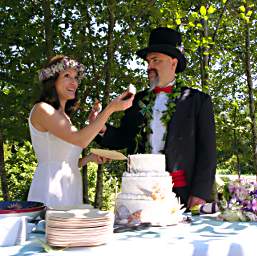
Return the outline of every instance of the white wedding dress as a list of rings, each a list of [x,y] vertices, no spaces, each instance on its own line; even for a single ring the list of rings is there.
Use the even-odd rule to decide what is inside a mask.
[[[43,202],[47,207],[79,205],[83,203],[82,194],[82,178],[78,166],[78,162],[82,149],[81,147],[69,143],[59,138],[48,132],[42,132],[33,127],[31,120],[31,113],[29,119],[29,125],[32,143],[38,161],[38,165],[36,169],[28,195],[28,201],[36,201]]]

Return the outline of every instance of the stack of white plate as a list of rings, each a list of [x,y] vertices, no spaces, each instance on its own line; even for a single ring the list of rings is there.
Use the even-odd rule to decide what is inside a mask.
[[[112,212],[105,211],[101,211],[97,209],[70,209],[66,210],[47,210],[46,217],[46,237],[47,241],[50,246],[63,247],[91,246],[95,246],[107,243],[111,239],[113,232],[113,226],[114,216]]]

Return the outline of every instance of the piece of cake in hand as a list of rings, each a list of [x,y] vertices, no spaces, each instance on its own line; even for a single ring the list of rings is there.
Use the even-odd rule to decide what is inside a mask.
[[[180,203],[180,201],[172,190],[172,180],[165,168],[165,155],[159,154],[137,154],[128,156],[128,167],[127,171],[123,173],[122,182],[121,193],[118,194],[115,207],[115,224],[132,225],[149,222],[154,226],[164,226],[177,224],[184,219],[182,214],[185,210]]]
[[[128,92],[134,95],[136,94],[136,89],[134,85],[132,84],[130,84],[128,88]]]
[[[132,84],[130,84],[127,90],[128,94],[122,99],[125,100],[126,100],[130,98],[131,96],[136,94],[136,89],[134,85]]]

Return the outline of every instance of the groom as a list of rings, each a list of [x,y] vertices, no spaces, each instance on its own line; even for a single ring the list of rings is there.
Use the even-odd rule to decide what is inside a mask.
[[[120,149],[127,148],[128,154],[141,153],[162,153],[166,155],[166,169],[172,177],[174,185],[173,190],[185,205],[189,208],[195,205],[204,203],[210,199],[211,192],[215,177],[216,161],[215,129],[213,109],[210,96],[195,89],[184,87],[176,81],[176,73],[183,72],[186,67],[186,60],[184,55],[179,48],[181,45],[181,37],[180,33],[172,29],[164,27],[160,27],[153,30],[150,35],[148,47],[138,51],[137,55],[145,60],[149,64],[147,69],[150,86],[148,90],[142,91],[136,94],[132,107],[127,110],[118,128],[108,125],[103,128],[100,135],[96,140],[101,146],[113,149]]]

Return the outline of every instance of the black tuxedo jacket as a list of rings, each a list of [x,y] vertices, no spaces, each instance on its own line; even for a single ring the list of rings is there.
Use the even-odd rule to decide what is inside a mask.
[[[195,89],[189,88],[183,88],[180,98],[176,102],[176,110],[168,126],[168,130],[165,144],[164,153],[166,156],[166,170],[169,172],[174,172],[177,170],[184,170],[186,179],[186,185],[182,187],[174,188],[174,192],[180,197],[182,203],[186,204],[189,196],[193,195],[209,201],[215,177],[216,163],[215,126],[214,119],[213,108],[210,96]],[[145,134],[142,134],[142,140],[139,145],[137,152],[134,152],[136,144],[135,139],[136,134],[140,131],[140,125],[147,121],[140,111],[138,102],[146,95],[147,91],[143,91],[136,94],[132,107],[126,110],[124,116],[121,121],[120,127],[116,128],[107,124],[107,130],[103,137],[98,136],[96,140],[101,146],[113,149],[120,149],[127,148],[128,154],[139,153],[145,153],[144,143],[147,139]]]

